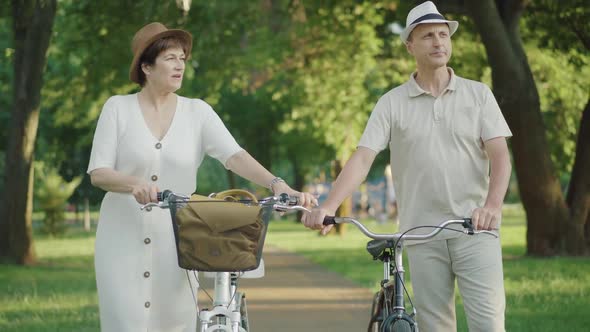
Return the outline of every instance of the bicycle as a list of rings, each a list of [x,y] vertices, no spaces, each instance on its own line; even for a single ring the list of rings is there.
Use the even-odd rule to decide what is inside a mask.
[[[371,317],[368,328],[368,332],[419,332],[418,325],[415,319],[416,310],[406,289],[404,279],[404,272],[402,257],[404,240],[425,240],[433,238],[444,229],[448,229],[470,235],[487,234],[498,238],[498,234],[485,230],[474,230],[471,219],[467,218],[446,220],[437,226],[422,226],[413,228],[401,233],[387,234],[377,234],[372,232],[359,221],[348,217],[333,217],[327,216],[324,220],[324,225],[350,223],[356,226],[363,234],[372,239],[367,244],[366,249],[374,260],[379,260],[383,262],[383,279],[380,283],[380,290],[374,295],[371,313]],[[407,233],[419,228],[436,228],[429,233],[422,235],[409,234]],[[406,311],[404,300],[404,292],[408,299],[413,309],[409,315]],[[461,225],[463,230],[447,228],[452,225]]]
[[[209,296],[212,301],[212,308],[201,308],[197,304],[198,320],[198,331],[203,332],[251,332],[250,323],[248,319],[247,306],[245,294],[238,291],[238,280],[250,272],[244,271],[215,271],[199,270],[208,274],[213,274],[214,282],[214,296]],[[254,199],[240,200],[234,200],[226,203],[235,203],[249,205],[259,205],[262,209],[263,232],[260,238],[256,269],[261,259],[261,254],[267,227],[273,211],[280,212],[286,212],[290,210],[305,210],[303,206],[298,206],[298,200],[286,194],[282,194],[277,197],[273,196],[258,200]],[[189,203],[193,202],[189,196],[178,194],[168,190],[157,193],[158,202],[142,205],[140,209],[150,209],[154,207],[169,209],[173,225],[176,221],[177,212]],[[262,277],[264,272],[256,274],[255,270],[249,278],[257,278]],[[192,283],[191,290],[196,301]],[[211,194],[210,197],[216,194]]]

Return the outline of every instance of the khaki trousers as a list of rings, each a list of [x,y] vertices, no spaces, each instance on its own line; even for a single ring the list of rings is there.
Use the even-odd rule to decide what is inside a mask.
[[[455,278],[463,300],[470,332],[488,332],[505,331],[504,324],[505,298],[500,239],[484,234],[471,236],[463,236],[446,240],[436,240],[425,243],[406,246],[410,265],[411,279],[414,292],[414,304],[417,310],[417,319],[420,332],[456,331],[456,322],[454,294]]]

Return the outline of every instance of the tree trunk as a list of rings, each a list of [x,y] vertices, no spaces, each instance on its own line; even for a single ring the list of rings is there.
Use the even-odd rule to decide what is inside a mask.
[[[5,185],[2,214],[4,221],[0,233],[7,234],[7,245],[1,247],[0,257],[19,264],[30,264],[35,262],[32,234],[32,201],[33,171],[32,164],[39,117],[42,80],[43,73],[56,10],[56,0],[34,1],[13,0],[13,25],[15,52],[14,57],[14,94],[11,129],[6,155]]]
[[[492,68],[493,91],[514,135],[510,141],[523,205],[527,216],[527,254],[544,256],[557,253],[560,249],[560,230],[558,223],[567,219],[568,215],[567,209],[556,173],[550,158],[540,108],[538,92],[520,38],[518,24],[523,7],[522,1],[485,0],[476,2],[465,2],[468,11],[478,29],[486,48],[489,63]]]
[[[590,99],[589,99],[582,114],[582,117],[578,134],[576,149],[576,157],[572,172],[566,201],[569,208],[569,215],[565,233],[566,253],[573,255],[582,255],[590,252],[590,238],[589,233],[590,211]]]

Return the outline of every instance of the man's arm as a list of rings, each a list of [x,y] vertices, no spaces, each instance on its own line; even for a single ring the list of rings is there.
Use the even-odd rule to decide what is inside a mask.
[[[354,191],[365,179],[377,154],[377,152],[365,147],[359,147],[347,162],[335,181],[327,198],[320,208],[314,209],[311,214],[304,215],[303,222],[306,227],[317,229],[322,229],[322,234],[326,235],[333,226],[323,226],[323,220],[326,215],[334,215],[336,210],[345,199],[351,195]]]
[[[498,222],[501,216],[503,202],[508,186],[511,173],[511,166],[510,157],[505,137],[497,137],[484,142],[484,145],[490,161],[491,172],[490,173],[490,181],[487,198],[484,207],[475,209],[472,215],[473,223],[475,229],[487,229],[489,230],[498,228]]]

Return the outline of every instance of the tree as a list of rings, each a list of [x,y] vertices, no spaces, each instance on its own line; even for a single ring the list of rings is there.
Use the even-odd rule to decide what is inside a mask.
[[[2,220],[0,226],[0,257],[21,264],[33,263],[35,259],[32,243],[32,210],[33,156],[39,116],[43,72],[46,61],[46,54],[49,44],[57,5],[55,0],[12,0],[14,47],[13,106],[8,148],[6,154],[6,163],[4,187],[2,203]]]
[[[520,0],[445,1],[437,1],[443,10],[467,15],[472,18],[485,46],[489,64],[492,69],[493,91],[515,136],[510,140],[521,197],[527,216],[527,253],[534,255],[550,255],[562,252],[577,255],[584,254],[588,248],[588,223],[590,219],[590,167],[590,113],[587,105],[581,120],[575,159],[567,197],[565,197],[549,152],[545,125],[541,114],[539,93],[521,40],[520,21],[529,1]],[[589,12],[580,1],[555,1],[556,9],[570,9],[570,13],[583,13],[583,15],[560,16],[561,26],[583,27],[590,18]],[[587,29],[575,31],[582,36],[582,41],[587,40]],[[567,19],[575,19],[574,23],[568,23]],[[551,24],[547,29],[551,30],[556,26]]]

